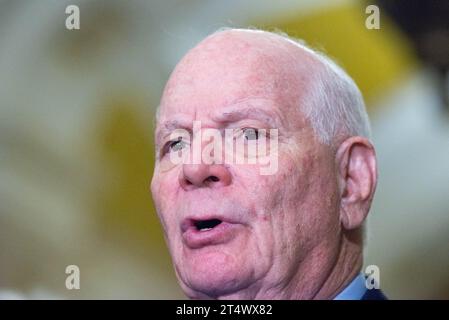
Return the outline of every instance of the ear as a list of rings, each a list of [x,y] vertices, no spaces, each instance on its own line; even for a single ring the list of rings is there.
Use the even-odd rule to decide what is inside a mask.
[[[341,200],[340,209],[340,220],[344,229],[349,230],[356,229],[362,225],[369,211],[376,187],[377,181],[377,169],[375,151],[373,145],[364,137],[355,136],[349,138],[342,143],[338,149],[336,155],[336,163],[338,182]]]

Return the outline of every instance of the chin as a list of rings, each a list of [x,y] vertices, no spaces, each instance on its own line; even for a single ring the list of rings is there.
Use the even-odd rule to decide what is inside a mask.
[[[178,265],[176,269],[185,292],[190,298],[201,298],[205,297],[216,298],[220,296],[227,295],[237,292],[247,287],[253,281],[252,277],[253,273],[250,270],[248,262],[240,259],[231,254],[212,248],[204,248],[188,256],[185,256],[183,260],[185,261],[183,265]]]

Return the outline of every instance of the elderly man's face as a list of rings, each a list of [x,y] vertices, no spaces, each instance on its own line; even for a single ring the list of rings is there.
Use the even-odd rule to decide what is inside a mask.
[[[337,246],[340,229],[339,218],[339,200],[334,157],[330,148],[319,143],[309,123],[301,112],[302,99],[309,88],[309,75],[313,70],[315,62],[305,53],[287,42],[270,36],[237,32],[223,32],[207,39],[187,54],[174,71],[163,94],[157,128],[157,159],[152,184],[153,198],[165,232],[177,275],[184,290],[190,297],[207,297],[228,296],[243,291],[247,299],[261,290],[267,292],[285,289],[292,283],[300,283],[302,267],[312,255],[317,259],[330,259],[325,253]],[[278,170],[270,175],[260,175],[260,164],[170,164],[168,143],[170,132],[176,126],[190,130],[194,121],[201,121],[202,128],[232,129],[278,129]],[[210,227],[222,222],[211,229],[200,230],[205,226]],[[206,220],[212,223],[202,225]]]

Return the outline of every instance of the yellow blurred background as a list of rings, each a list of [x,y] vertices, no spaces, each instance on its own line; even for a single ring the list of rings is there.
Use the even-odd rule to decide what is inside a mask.
[[[221,27],[255,27],[282,31],[305,40],[314,47],[324,51],[339,62],[358,83],[365,97],[373,126],[373,137],[379,159],[380,181],[370,217],[365,264],[380,266],[380,286],[390,298],[449,298],[449,118],[444,98],[449,92],[448,82],[442,81],[440,67],[420,55],[413,40],[380,5],[380,29],[366,29],[366,7],[376,2],[343,0],[333,1],[316,0],[146,1],[93,0],[89,1],[23,0],[2,0],[0,4],[0,298],[60,298],[64,299],[93,298],[175,299],[184,297],[176,282],[162,232],[153,207],[149,190],[153,164],[153,141],[154,113],[164,85],[172,69],[185,52],[208,34]],[[67,290],[65,268],[73,264],[79,266],[81,273],[81,290]],[[72,3],[80,7],[80,30],[67,30],[65,8]]]

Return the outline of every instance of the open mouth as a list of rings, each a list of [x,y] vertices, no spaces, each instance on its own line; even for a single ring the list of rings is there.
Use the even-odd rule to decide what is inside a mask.
[[[241,224],[215,217],[209,217],[205,219],[191,218],[186,218],[181,225],[181,230],[184,243],[191,249],[196,249],[211,245],[223,244],[229,241],[235,237],[240,227]]]
[[[197,230],[201,232],[207,231],[212,229],[222,223],[222,221],[218,219],[211,219],[207,220],[197,220],[193,222],[194,225],[196,229]]]

